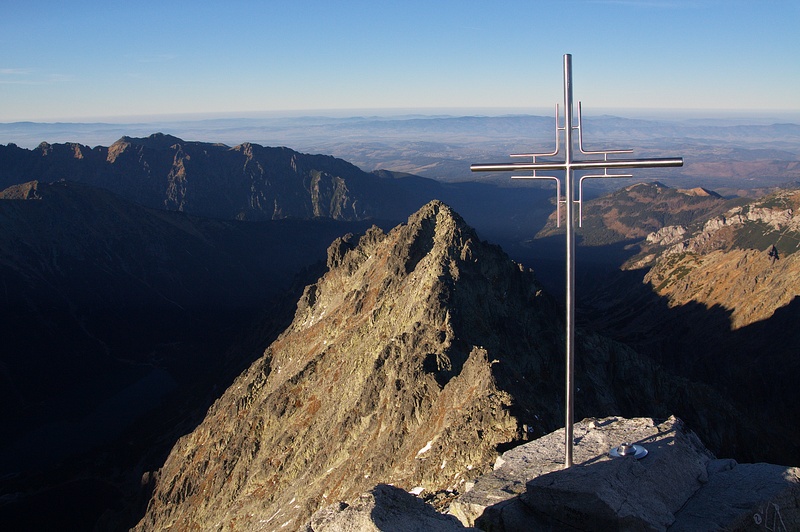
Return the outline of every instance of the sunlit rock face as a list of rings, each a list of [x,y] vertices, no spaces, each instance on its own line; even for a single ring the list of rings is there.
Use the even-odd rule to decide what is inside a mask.
[[[318,509],[340,500],[351,500],[381,482],[411,491],[461,491],[467,481],[490,469],[500,449],[557,429],[563,418],[563,314],[540,288],[532,272],[511,261],[499,247],[485,243],[448,206],[434,200],[387,234],[375,227],[359,238],[349,235],[336,240],[328,250],[328,272],[303,293],[292,324],[210,409],[202,425],[177,443],[158,475],[157,485],[138,530],[181,529],[264,530],[297,529]],[[698,402],[692,387],[667,376],[627,348],[591,334],[579,337],[578,388],[582,412],[630,412],[640,408],[667,412],[670,403],[716,404],[709,396]],[[720,419],[726,419],[725,407],[718,408]]]
[[[645,277],[659,295],[667,297],[672,307],[695,302],[710,307],[718,306],[730,311],[731,329],[737,329],[771,317],[777,309],[787,306],[800,292],[800,217],[797,213],[800,202],[800,190],[782,191],[742,206],[737,206],[718,216],[711,217],[701,226],[690,231],[680,226],[661,229],[666,234],[682,233],[671,240],[661,240],[660,245],[667,247]],[[653,242],[660,239],[654,233]]]

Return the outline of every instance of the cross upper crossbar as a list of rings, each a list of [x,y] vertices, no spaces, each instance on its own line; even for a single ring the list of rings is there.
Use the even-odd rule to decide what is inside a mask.
[[[555,180],[557,187],[557,221],[560,225],[560,207],[563,202],[566,207],[566,356],[565,446],[565,467],[570,467],[573,463],[574,374],[575,261],[574,204],[579,204],[582,213],[582,185],[584,180],[590,178],[621,178],[634,177],[630,174],[616,174],[608,172],[615,169],[679,167],[683,165],[682,157],[639,159],[609,159],[609,155],[628,153],[632,150],[610,150],[588,151],[583,148],[581,106],[578,102],[578,124],[573,126],[572,70],[570,54],[564,54],[564,124],[560,126],[558,107],[556,105],[555,150],[549,153],[511,155],[515,157],[532,157],[532,162],[473,164],[471,170],[477,172],[532,171],[532,175],[512,176],[517,179],[542,179]],[[573,129],[578,131],[578,151],[584,155],[595,156],[601,155],[603,159],[574,160],[573,155]],[[581,176],[578,184],[579,200],[574,199],[574,171],[602,169],[602,174],[588,174]],[[537,175],[537,171],[564,171],[564,198],[561,197],[562,177]],[[562,151],[562,131],[563,139],[564,157],[562,161],[537,161],[537,157],[555,157]]]
[[[565,161],[518,163],[488,163],[471,165],[471,170],[487,172],[502,171],[556,170],[580,170],[600,168],[610,169],[627,168],[660,167],[669,167],[682,166],[683,162],[682,158],[653,158],[651,159],[622,159],[574,161],[569,162]],[[609,177],[627,177],[619,175],[609,175]]]

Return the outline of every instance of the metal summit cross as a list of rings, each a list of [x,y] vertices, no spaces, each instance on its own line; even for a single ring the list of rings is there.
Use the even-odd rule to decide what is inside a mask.
[[[613,154],[629,153],[633,150],[613,150],[587,151],[583,147],[580,101],[578,105],[578,124],[573,126],[572,69],[570,53],[563,56],[564,94],[564,125],[559,125],[558,104],[555,115],[555,150],[546,153],[514,154],[510,157],[532,157],[532,162],[476,164],[471,165],[471,170],[477,172],[518,171],[532,171],[532,175],[512,176],[512,179],[544,179],[557,181],[557,223],[560,227],[560,207],[563,202],[566,208],[566,347],[565,468],[573,466],[574,380],[574,349],[575,331],[574,327],[575,307],[575,258],[574,205],[579,204],[579,217],[582,213],[582,188],[584,179],[634,177],[630,174],[609,173],[609,170],[631,168],[662,167],[675,167],[683,165],[683,158],[623,159],[608,158]],[[586,160],[575,160],[573,156],[573,130],[578,130],[578,149],[581,154],[591,156]],[[537,175],[537,171],[564,171],[564,188],[565,192],[563,200],[561,194],[561,177]],[[590,173],[580,176],[578,183],[578,200],[574,200],[575,172],[587,170],[601,173]],[[563,131],[563,161],[536,161],[540,157],[556,157],[562,151],[561,134]]]

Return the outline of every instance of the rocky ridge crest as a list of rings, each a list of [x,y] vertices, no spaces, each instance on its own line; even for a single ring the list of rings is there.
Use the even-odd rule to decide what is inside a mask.
[[[540,288],[532,273],[509,260],[500,248],[481,241],[455,212],[434,200],[387,234],[375,227],[359,238],[348,235],[333,242],[328,253],[329,272],[305,289],[292,323],[251,367],[241,375],[208,412],[201,426],[178,442],[158,475],[158,482],[139,531],[172,527],[185,529],[262,530],[296,529],[316,510],[335,500],[351,500],[378,483],[392,484],[408,491],[459,491],[473,477],[489,470],[500,448],[553,431],[562,422],[563,324],[558,307]],[[657,411],[714,408],[722,439],[736,426],[735,414],[706,390],[669,376],[625,347],[595,335],[581,334],[578,341],[579,413]]]
[[[0,146],[0,189],[34,180],[49,182],[62,180],[76,181],[105,189],[145,206],[216,218],[250,220],[326,217],[349,221],[373,218],[403,219],[423,203],[393,181],[364,172],[354,165],[331,156],[304,154],[285,147],[268,147],[247,143],[232,147],[217,143],[186,141],[168,134],[157,133],[144,138],[123,137],[108,147],[99,146],[92,148],[74,143],[57,144],[41,143],[35,150],[27,150],[14,145]]]
[[[596,246],[629,240],[645,239],[649,234],[660,230],[666,226],[687,225],[707,215],[716,213],[723,209],[727,203],[719,194],[703,189],[675,189],[658,182],[633,184],[610,194],[585,202],[582,211],[581,236],[583,245]],[[537,234],[537,238],[553,235],[565,229],[556,229],[555,212],[548,220],[547,226]]]
[[[637,268],[652,264],[644,280],[652,285],[657,294],[668,298],[671,306],[680,306],[692,302],[721,307],[731,312],[731,328],[736,329],[770,317],[776,309],[788,305],[800,292],[800,256],[796,253],[800,248],[800,217],[796,216],[796,210],[800,202],[800,190],[779,192],[748,204],[734,207],[723,214],[710,218],[698,228],[683,226],[667,226],[646,237],[647,255],[628,267]],[[769,254],[774,244],[778,257],[774,260]]]

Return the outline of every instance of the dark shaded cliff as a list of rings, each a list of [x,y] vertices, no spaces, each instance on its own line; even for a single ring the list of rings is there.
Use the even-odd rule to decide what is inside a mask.
[[[340,220],[387,219],[403,219],[427,200],[419,200],[425,193],[398,186],[397,180],[381,178],[333,156],[302,154],[285,147],[268,147],[247,143],[232,148],[221,144],[188,141],[158,133],[145,138],[123,137],[109,147],[90,147],[72,143],[60,144],[41,143],[35,150],[22,149],[14,145],[0,146],[0,189],[31,180],[49,182],[61,180],[78,181],[106,189],[145,206],[217,218],[247,220],[326,217]]]
[[[102,189],[75,182],[40,183],[31,182],[0,191],[0,424],[3,428],[0,457],[0,526],[52,529],[54,525],[85,530],[107,509],[119,507],[127,491],[140,489],[141,470],[157,467],[177,437],[194,427],[212,400],[239,374],[290,321],[298,293],[291,291],[296,278],[316,263],[324,265],[326,248],[342,233],[366,230],[366,222],[339,222],[328,219],[243,222],[209,219],[142,207]],[[70,501],[67,514],[59,510],[61,501]]]

